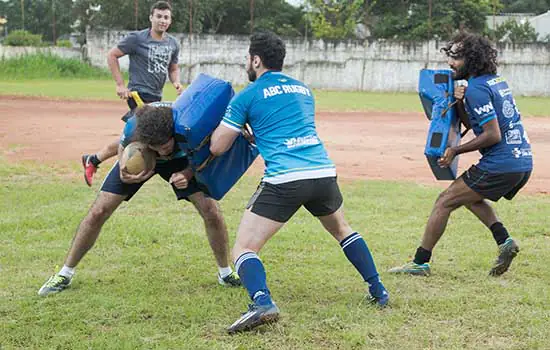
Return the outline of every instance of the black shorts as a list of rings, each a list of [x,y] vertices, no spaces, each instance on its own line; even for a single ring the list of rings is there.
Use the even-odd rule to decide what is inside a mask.
[[[343,199],[335,176],[325,178],[300,180],[276,185],[264,182],[261,182],[257,190],[247,205],[247,209],[251,209],[252,212],[263,217],[279,222],[285,222],[289,220],[302,205],[314,216],[325,216],[333,213],[342,206]]]
[[[130,110],[124,115],[121,119],[125,122],[134,115],[134,111],[137,107],[137,105],[136,101],[132,98],[128,98],[127,101]],[[146,104],[157,102],[161,101],[161,97],[152,95],[150,94],[138,92],[139,95],[143,102]]]
[[[502,197],[511,200],[528,181],[532,171],[525,172],[494,174],[483,171],[474,165],[462,174],[461,177],[468,187],[477,193],[488,199],[496,202]]]
[[[141,183],[131,184],[124,183],[120,178],[120,173],[119,162],[117,161],[105,179],[100,190],[106,192],[122,195],[128,195],[125,199],[128,202],[147,180]],[[158,163],[155,168],[155,174],[159,174],[164,180],[168,182],[172,174],[183,170],[188,167],[189,163],[187,158],[184,157],[171,160],[166,162]],[[172,185],[172,188],[178,200],[184,199],[189,201],[188,197],[193,194],[198,192],[202,192],[208,195],[208,190],[193,177],[186,189],[178,189]]]

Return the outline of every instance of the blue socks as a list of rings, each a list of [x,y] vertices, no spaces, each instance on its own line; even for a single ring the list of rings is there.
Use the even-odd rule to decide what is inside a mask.
[[[368,284],[370,293],[374,296],[378,296],[385,289],[380,280],[374,261],[366,243],[359,233],[355,232],[339,242],[347,258],[354,266]]]
[[[270,293],[266,283],[266,273],[263,264],[255,252],[245,252],[235,261],[235,268],[243,284],[247,290],[251,299],[258,305],[269,305],[273,303],[271,299]]]

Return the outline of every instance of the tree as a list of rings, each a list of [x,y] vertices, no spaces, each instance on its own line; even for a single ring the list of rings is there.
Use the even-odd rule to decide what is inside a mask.
[[[533,42],[537,41],[538,34],[528,21],[522,22],[524,23],[519,23],[513,19],[509,19],[500,25],[495,29],[495,39],[499,41],[509,41],[515,44],[518,43],[524,43]]]
[[[449,0],[415,0],[389,1],[395,7],[388,10],[387,5],[383,8],[388,12],[378,12],[378,21],[372,25],[371,31],[375,37],[400,39],[405,40],[427,40],[432,38],[449,39],[457,30],[468,30],[474,32],[482,32],[485,28],[485,16],[491,13],[491,0],[465,0],[461,1]],[[431,8],[431,17],[429,16]]]
[[[363,14],[361,10],[364,5],[364,0],[309,0],[308,3],[311,9],[310,20],[313,34],[316,38],[331,39],[329,40],[354,38],[357,24],[361,22]]]
[[[74,20],[72,16],[72,8],[73,4],[72,0],[23,0],[8,0],[0,2],[0,12],[8,18],[10,30],[17,29],[24,29],[35,34],[40,34],[45,41],[55,42],[59,36],[71,33],[71,26]]]
[[[541,14],[550,10],[550,0],[500,0],[503,6],[502,13],[530,13]]]

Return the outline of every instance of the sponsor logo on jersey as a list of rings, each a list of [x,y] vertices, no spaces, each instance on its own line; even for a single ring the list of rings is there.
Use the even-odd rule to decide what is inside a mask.
[[[487,81],[487,83],[489,86],[493,86],[495,85],[506,81],[506,79],[502,77],[498,77]]]
[[[520,148],[516,147],[512,149],[512,153],[515,158],[526,157],[532,157],[532,150],[529,148]]]
[[[515,114],[516,110],[513,104],[513,103],[508,100],[504,100],[502,106],[502,111],[503,113],[506,118],[512,118]]]
[[[522,141],[521,131],[518,129],[513,129],[507,131],[505,136],[507,145],[508,144],[522,144],[523,140]]]
[[[492,111],[494,111],[494,108],[491,101],[489,103],[485,105],[480,107],[474,108],[474,110],[478,115],[482,115],[487,114]]]
[[[509,88],[504,88],[506,89],[502,89],[498,90],[499,93],[501,97],[504,97],[512,94],[511,89]]]

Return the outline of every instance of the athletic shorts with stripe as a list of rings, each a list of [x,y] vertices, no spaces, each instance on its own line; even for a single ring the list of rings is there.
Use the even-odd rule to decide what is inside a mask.
[[[337,177],[328,177],[324,178],[299,180],[280,184],[272,184],[265,182],[261,182],[253,196],[251,198],[247,206],[252,212],[263,217],[279,222],[285,222],[289,220],[302,205],[314,216],[324,216],[332,214],[341,207],[343,200],[337,181]]]
[[[461,177],[468,187],[472,189],[475,192],[492,201],[497,201],[503,197],[509,200],[511,200],[528,181],[532,171],[524,172],[495,174],[484,171],[474,165],[461,175]]]

